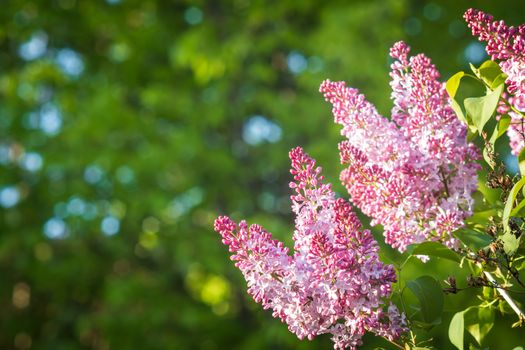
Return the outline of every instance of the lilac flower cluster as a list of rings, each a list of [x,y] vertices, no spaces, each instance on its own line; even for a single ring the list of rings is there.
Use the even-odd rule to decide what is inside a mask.
[[[391,284],[397,281],[393,267],[382,263],[377,257],[378,245],[369,231],[361,229],[361,225],[348,202],[343,199],[336,199],[330,185],[322,182],[321,168],[299,147],[290,151],[294,181],[289,186],[295,191],[291,197],[292,209],[295,214],[294,252],[291,256],[282,243],[277,241],[259,225],[248,226],[244,220],[237,224],[227,217],[219,217],[215,222],[215,230],[221,234],[223,243],[229,246],[231,258],[247,280],[249,294],[266,309],[273,309],[273,315],[288,324],[289,330],[299,337],[311,339],[320,334],[331,333],[335,349],[354,348],[361,344],[361,338],[367,330],[391,340],[398,338],[405,329],[405,319],[394,305],[385,306],[384,299],[391,295]]]
[[[476,188],[479,153],[475,145],[467,143],[465,126],[460,123],[449,104],[449,99],[442,83],[438,81],[439,73],[429,59],[421,54],[409,58],[409,48],[404,42],[397,42],[391,49],[390,54],[393,59],[391,75],[392,98],[394,102],[391,121],[382,117],[357,89],[346,87],[344,82],[324,81],[320,88],[326,100],[332,104],[335,121],[343,126],[341,134],[348,138],[339,145],[342,164],[349,165],[341,174],[341,180],[346,187],[354,204],[373,220],[372,224],[384,225],[385,242],[402,252],[411,244],[429,240],[440,241],[452,248],[457,244],[451,233],[463,225],[463,220],[471,214],[473,201],[471,195]]]
[[[490,55],[492,60],[497,60],[502,70],[507,76],[506,82],[508,93],[513,97],[508,100],[514,108],[521,112],[525,112],[525,24],[519,25],[518,27],[508,26],[502,21],[494,21],[492,16],[481,11],[473,9],[468,9],[464,15],[464,17],[473,35],[478,37],[480,41],[486,42],[486,52]],[[507,106],[499,109],[499,113],[508,113],[511,118],[511,123],[507,131],[509,137],[512,154],[518,155],[525,146],[525,131],[523,117]]]

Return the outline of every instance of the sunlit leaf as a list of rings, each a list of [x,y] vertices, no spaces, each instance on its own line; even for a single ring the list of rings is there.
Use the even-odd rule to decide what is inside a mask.
[[[457,349],[462,350],[464,349],[464,310],[455,314],[452,319],[450,323],[448,332],[449,338],[451,342]]]
[[[510,215],[514,206],[514,202],[520,190],[525,184],[525,177],[522,177],[513,187],[509,193],[505,205],[502,216],[502,220],[505,231],[509,231],[509,223]]]
[[[458,89],[461,81],[461,78],[466,74],[462,71],[460,71],[452,76],[446,83],[446,90],[451,98],[455,98]]]
[[[491,308],[487,307],[475,307],[467,309],[464,315],[464,322],[465,328],[476,340],[481,346],[486,335],[490,332],[494,324],[494,312]]]
[[[492,86],[493,83],[502,73],[501,69],[497,63],[490,60],[487,60],[480,66],[478,70],[479,78],[483,80],[487,85]]]
[[[490,92],[486,95],[481,97],[474,97],[465,99],[464,104],[468,117],[470,117],[473,123],[481,134],[485,125],[490,119],[493,115],[498,105],[500,96],[503,90],[504,86],[500,84],[495,90]]]

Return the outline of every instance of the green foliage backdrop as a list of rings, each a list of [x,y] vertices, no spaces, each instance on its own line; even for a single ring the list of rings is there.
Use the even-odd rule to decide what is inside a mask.
[[[224,213],[263,224],[280,239],[291,242],[291,223],[288,200],[288,149],[301,144],[322,165],[329,180],[336,183],[340,169],[337,156],[338,128],[333,125],[329,107],[316,90],[323,79],[343,80],[360,89],[387,115],[389,108],[388,49],[394,41],[405,39],[416,51],[430,55],[446,79],[469,61],[484,61],[482,49],[469,34],[460,17],[466,8],[476,6],[514,24],[525,22],[520,2],[380,0],[342,1],[286,1],[50,0],[28,1],[3,0],[0,13],[0,310],[0,349],[317,349],[331,347],[328,338],[301,342],[287,332],[285,326],[260,309],[246,294],[244,282],[227,258],[227,252],[212,229],[213,218]],[[519,345],[519,335],[507,328],[493,331],[493,344],[506,344],[501,349]],[[426,269],[435,269],[447,278],[447,263],[416,265],[406,271],[416,276]],[[444,327],[432,331],[439,349],[451,348]],[[370,339],[363,348],[389,345]],[[458,303],[465,295],[448,297],[446,303]]]

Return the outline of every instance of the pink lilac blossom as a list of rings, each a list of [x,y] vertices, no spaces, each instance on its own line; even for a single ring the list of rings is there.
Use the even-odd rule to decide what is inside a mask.
[[[466,137],[467,131],[452,111],[443,83],[439,82],[439,73],[429,59],[421,54],[409,58],[409,48],[404,42],[397,42],[391,49],[390,54],[393,59],[391,75],[392,98],[394,102],[391,121],[379,115],[374,106],[356,89],[346,87],[344,82],[323,81],[320,89],[326,100],[332,104],[335,121],[343,126],[341,134],[348,139],[339,145],[341,163],[349,165],[341,174],[341,181],[346,187],[354,205],[373,219],[372,224],[381,224],[384,228],[385,241],[402,252],[412,243],[419,243],[427,240],[440,241],[453,248],[458,243],[451,233],[462,226],[462,221],[472,213],[472,194],[476,188],[479,153],[475,145],[467,143]]]
[[[504,21],[495,21],[491,15],[475,9],[468,9],[464,15],[465,20],[473,35],[478,37],[480,41],[486,42],[486,52],[490,55],[492,60],[497,60],[501,69],[507,76],[506,82],[508,91],[512,98],[508,100],[515,108],[521,112],[525,111],[525,23],[516,27],[512,26],[507,26]],[[517,112],[508,109],[507,112],[511,118],[511,123],[507,131],[510,140],[511,154],[518,155],[525,146],[525,137],[523,121],[523,117]]]
[[[405,318],[393,304],[386,307],[384,299],[390,296],[396,277],[393,267],[382,263],[377,254],[379,248],[370,231],[361,229],[361,223],[352,211],[350,203],[342,199],[336,199],[330,184],[322,184],[321,167],[316,167],[315,161],[299,147],[290,152],[294,181],[289,184],[295,193],[291,196],[292,210],[295,214],[294,253],[290,255],[287,249],[260,226],[254,225],[248,226],[244,220],[237,224],[227,217],[219,217],[215,222],[215,230],[221,234],[223,243],[229,246],[231,258],[247,280],[249,294],[266,309],[273,309],[273,315],[288,324],[288,328],[301,339],[306,338],[311,339],[320,334],[331,333],[335,349],[349,348],[354,349],[361,344],[361,338],[367,330],[393,341],[405,330]]]

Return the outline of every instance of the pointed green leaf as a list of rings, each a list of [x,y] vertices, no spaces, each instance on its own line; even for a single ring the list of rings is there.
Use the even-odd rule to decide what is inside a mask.
[[[474,212],[473,215],[466,219],[467,222],[472,223],[476,223],[485,225],[489,223],[490,222],[490,218],[498,215],[498,210],[496,209],[490,209],[482,211]]]
[[[481,347],[484,337],[489,333],[492,328],[494,324],[494,312],[491,308],[487,307],[472,307],[474,308],[467,309],[464,314],[464,320],[465,328],[474,338]]]
[[[487,85],[492,86],[493,83],[502,73],[501,69],[497,63],[489,60],[487,60],[478,68],[479,78],[483,80]]]
[[[457,349],[462,350],[464,349],[464,310],[455,314],[450,322],[448,334],[451,342]]]
[[[482,232],[478,231],[465,227],[464,227],[454,231],[453,235],[457,238],[469,248],[476,251],[487,246],[495,240],[490,236]]]
[[[468,118],[469,116],[481,135],[481,133],[485,125],[490,119],[494,113],[498,105],[499,99],[504,86],[500,84],[495,90],[490,92],[486,95],[481,97],[469,98],[465,99],[464,103]]]
[[[446,90],[451,98],[454,99],[460,84],[461,80],[461,78],[466,74],[462,71],[460,71],[452,76],[446,83]]]
[[[506,253],[511,256],[515,253],[519,246],[520,240],[519,238],[518,238],[513,234],[509,231],[507,231],[501,236],[499,238],[503,244],[503,248],[505,252]]]
[[[479,69],[475,67],[472,63],[469,63],[469,65],[472,71],[478,78],[480,77],[479,73]]]
[[[460,84],[462,78],[465,74],[462,70],[452,76],[446,83],[446,90],[449,95],[451,99],[451,106],[454,111],[460,120],[466,124],[469,124],[465,116],[459,103],[455,99],[456,94]]]
[[[408,251],[413,255],[425,255],[443,258],[459,263],[461,261],[461,257],[455,252],[441,244],[437,242],[425,242],[409,247]]]
[[[456,114],[459,120],[466,124],[470,126],[469,120],[466,118],[461,107],[458,102],[454,99],[451,99],[451,106],[454,111]]]
[[[525,199],[523,199],[512,211],[510,215],[512,217],[523,217],[524,215],[524,211],[521,209],[525,208]]]
[[[508,76],[506,74],[502,73],[496,77],[491,84],[490,87],[493,90],[500,85],[504,84],[507,79]]]
[[[501,196],[501,189],[499,189],[489,188],[486,184],[486,179],[483,175],[478,178],[478,191],[481,192],[488,204],[492,206],[497,204],[500,200]]]
[[[439,283],[431,276],[421,276],[414,280],[406,282],[406,285],[418,299],[420,306],[420,310],[423,321],[429,324],[440,324],[444,299],[442,289]]]
[[[498,122],[495,127],[490,137],[489,142],[493,149],[498,138],[502,136],[508,128],[510,124],[511,120],[510,116],[506,115],[503,115]],[[490,165],[493,170],[495,165],[494,163],[490,158],[488,154],[488,150],[485,146],[483,149],[483,156],[486,162]]]
[[[520,190],[525,184],[525,177],[522,177],[513,187],[509,193],[505,205],[502,216],[502,220],[505,231],[509,231],[509,227],[508,225],[510,217],[510,215],[514,206],[514,202]]]

